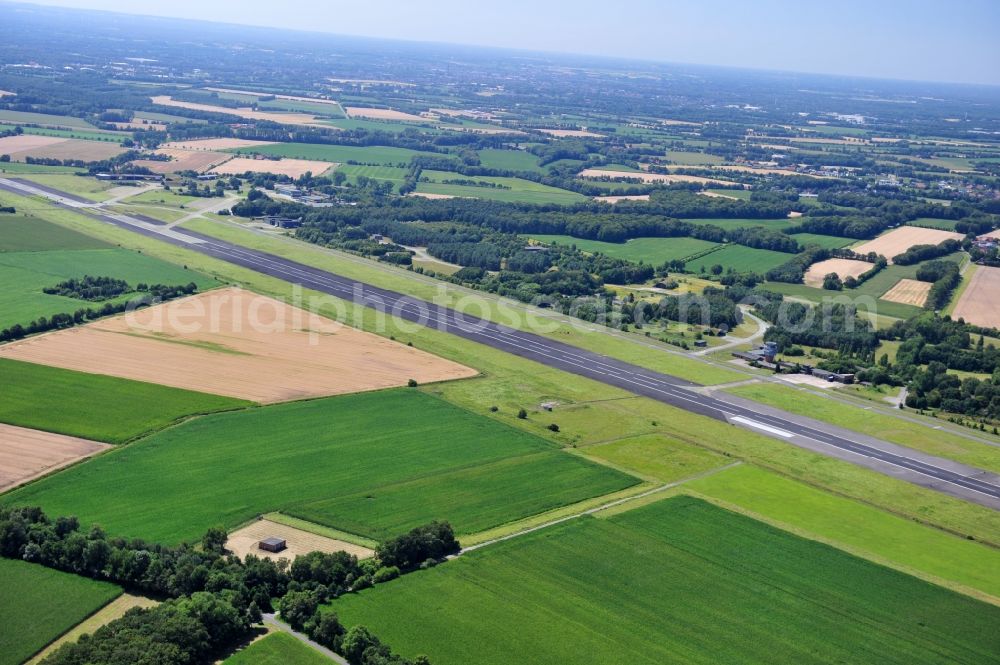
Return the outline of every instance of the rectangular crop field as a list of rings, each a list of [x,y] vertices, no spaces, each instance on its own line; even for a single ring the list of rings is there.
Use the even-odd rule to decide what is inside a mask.
[[[407,657],[425,652],[436,665],[499,665],[521,660],[539,665],[567,665],[601,663],[659,664],[669,662],[716,664],[863,662],[906,665],[917,663],[994,663],[1000,661],[1000,609],[689,497],[675,497],[604,519],[582,518],[478,550],[433,569],[333,601],[329,606],[346,625],[364,624]]]
[[[517,171],[529,171],[541,173],[545,172],[545,168],[538,165],[538,156],[523,150],[484,149],[479,151],[480,162],[485,168],[502,169]]]
[[[751,218],[693,218],[681,220],[687,223],[698,225],[709,225],[716,226],[728,230],[738,228],[743,228],[761,226],[775,230],[783,230],[794,225],[795,221],[788,218],[758,219]]]
[[[4,628],[0,632],[0,665],[19,665],[88,616],[121,594],[121,589],[113,584],[97,581],[18,560],[0,558],[0,620]]]
[[[458,533],[472,533],[564,505],[629,487],[639,482],[635,478],[564,452],[546,441],[410,388],[297,402],[199,418],[108,453],[7,494],[4,503],[43,506],[50,514],[76,514],[84,524],[99,522],[110,532],[171,543],[198,539],[208,527],[220,524],[232,529],[259,514],[277,510],[335,528],[347,524],[362,536],[383,537],[435,519],[450,520]]]
[[[249,402],[223,397],[95,374],[88,374],[0,358],[0,383],[3,387],[3,397],[0,401],[0,422],[110,443],[120,443],[161,428],[188,416],[250,406]]]
[[[28,112],[5,110],[0,110],[0,121],[5,122],[19,124],[35,124],[45,126],[67,127],[73,129],[96,129],[96,127],[83,119],[70,116],[56,115]]]
[[[210,172],[225,175],[241,175],[247,172],[256,173],[269,173],[277,175],[283,175],[296,179],[301,177],[307,173],[317,176],[322,175],[331,168],[331,164],[323,161],[286,158],[276,160],[270,159],[256,159],[245,157],[236,157],[210,169]]]
[[[111,246],[101,241],[68,228],[60,226],[36,217],[19,214],[12,215],[0,214],[0,252],[19,252],[64,249],[69,250],[110,248]]]
[[[683,489],[719,500],[815,538],[822,539],[903,568],[941,579],[1000,598],[1000,550],[884,511],[871,506],[821,490],[760,468],[744,464],[685,484]]]
[[[685,259],[699,253],[721,246],[717,243],[687,237],[669,238],[635,238],[622,243],[614,243],[576,238],[566,235],[533,235],[532,238],[544,243],[568,246],[575,245],[579,250],[594,253],[599,252],[611,257],[625,259],[635,262],[643,261],[649,264],[658,265],[674,259]]]
[[[873,268],[873,264],[864,261],[836,258],[831,258],[812,264],[804,275],[804,281],[806,285],[819,289],[822,285],[827,274],[837,274],[842,280],[851,277],[855,278]]]
[[[10,343],[0,348],[0,356],[80,371],[97,373],[267,403],[405,385],[410,378],[423,383],[475,376],[477,371],[373,334],[351,328],[273,299],[232,288],[212,291],[111,318]]]
[[[109,448],[107,444],[36,430],[0,424],[0,492],[6,491],[52,471],[68,465]]]
[[[791,237],[804,247],[812,245],[816,245],[828,249],[842,248],[851,244],[856,241],[850,238],[808,233],[801,233],[797,234],[791,234]]]
[[[976,325],[995,328],[1000,327],[1000,268],[979,266],[972,279],[963,292],[952,313],[952,318],[963,318],[968,322]]]
[[[950,239],[961,240],[964,236],[958,233],[938,229],[910,226],[903,226],[883,234],[873,240],[864,243],[852,249],[861,255],[874,252],[885,257],[891,261],[893,257],[905,252],[911,247],[917,245],[937,245],[946,240]]]
[[[930,282],[926,282],[910,279],[901,279],[898,283],[883,295],[882,299],[893,302],[912,305],[918,307],[923,307],[926,301],[932,286]]]
[[[416,188],[418,192],[425,193],[513,202],[571,204],[588,200],[582,194],[523,179],[510,177],[467,176],[452,172],[424,170]],[[470,181],[495,186],[484,186],[457,184],[453,181]]]
[[[382,146],[352,146],[294,143],[280,143],[249,148],[242,148],[231,151],[243,154],[257,154],[343,163],[354,162],[387,165],[408,165],[414,155],[441,156],[435,153],[423,152],[402,148]]]
[[[755,272],[761,274],[790,260],[795,255],[771,250],[752,248],[740,245],[731,244],[687,263],[685,267],[687,271],[699,271],[702,266],[709,268],[715,265],[721,265],[725,271],[733,270],[738,273],[747,272]]]
[[[214,286],[214,281],[202,275],[139,253],[122,249],[58,249],[43,251],[0,252],[0,281],[6,285],[0,296],[0,329],[16,324],[25,324],[42,316],[48,317],[58,313],[72,313],[81,308],[101,306],[97,303],[59,295],[47,294],[42,291],[69,278],[86,276],[107,276],[125,280],[133,287],[139,283],[179,285],[194,282],[202,288]],[[34,233],[34,239],[40,242],[66,243],[67,236],[54,233]],[[127,294],[111,302],[126,301],[135,294]]]

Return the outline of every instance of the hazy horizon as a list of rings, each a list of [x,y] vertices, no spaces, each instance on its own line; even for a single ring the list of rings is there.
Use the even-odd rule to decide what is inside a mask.
[[[454,0],[437,0],[431,10],[427,4],[401,6],[390,0],[370,0],[366,3],[331,2],[322,4],[301,0],[287,0],[279,5],[258,0],[220,0],[210,3],[187,0],[148,0],[139,7],[123,0],[35,0],[28,4],[108,11],[139,16],[155,16],[356,36],[694,64],[919,81],[1000,85],[1000,41],[994,37],[1000,25],[1000,4],[984,0],[959,0],[951,3],[891,0],[870,7],[859,0],[843,0],[836,6],[806,6],[785,0],[763,0],[754,3],[720,0],[708,8],[689,2],[658,3],[653,0],[633,0],[629,15],[609,17],[606,7],[594,0],[579,0],[572,15],[551,3],[510,0],[502,5],[476,6]]]

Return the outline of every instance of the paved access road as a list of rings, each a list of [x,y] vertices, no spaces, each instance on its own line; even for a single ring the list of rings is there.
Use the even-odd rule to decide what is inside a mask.
[[[425,325],[504,351],[697,413],[912,482],[1000,510],[1000,476],[823,423],[720,394],[708,395],[696,384],[531,333],[517,330],[341,276],[268,253],[247,248],[187,230],[173,229],[124,215],[101,210],[101,205],[49,188],[14,179],[0,178],[0,188],[19,194],[43,196],[56,205],[77,210],[106,223],[196,251],[227,262]]]

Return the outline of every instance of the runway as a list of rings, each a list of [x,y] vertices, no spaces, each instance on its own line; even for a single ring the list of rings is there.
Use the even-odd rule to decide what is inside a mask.
[[[100,205],[30,182],[0,178],[0,188],[22,195],[43,196],[56,205],[73,209],[109,224],[179,246],[357,304],[468,339],[531,360],[762,434],[791,444],[845,460],[926,487],[1000,510],[1000,476],[958,463],[871,438],[861,434],[726,395],[709,395],[696,384],[534,334],[463,314],[459,312],[257,250],[250,249],[188,230],[170,229],[137,218],[102,210]]]

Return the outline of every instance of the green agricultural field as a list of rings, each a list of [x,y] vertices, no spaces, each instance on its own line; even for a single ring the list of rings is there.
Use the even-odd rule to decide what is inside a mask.
[[[716,265],[721,265],[725,271],[732,270],[739,273],[746,272],[753,272],[761,274],[790,260],[795,255],[771,250],[752,248],[740,245],[730,244],[687,263],[685,269],[691,272],[699,272],[703,266],[707,270]]]
[[[21,252],[63,249],[69,250],[110,248],[111,246],[104,242],[39,218],[17,214],[13,215],[0,214],[0,252]]]
[[[389,165],[408,164],[413,156],[419,155],[441,157],[436,153],[421,152],[404,148],[380,146],[368,146],[364,147],[318,144],[280,143],[233,150],[229,151],[244,154],[258,154],[343,163],[352,162],[370,164]]]
[[[61,173],[48,171],[42,172],[29,171],[18,175],[19,178],[35,183],[55,188],[65,192],[95,201],[103,201],[109,198],[106,191],[113,187],[112,183],[104,182],[92,178],[79,176],[74,173]]]
[[[674,238],[635,238],[623,243],[614,243],[576,238],[566,235],[550,235],[534,234],[530,237],[538,241],[549,244],[574,245],[583,252],[602,253],[610,257],[626,259],[635,262],[644,262],[649,264],[660,265],[667,261],[684,259],[720,246],[720,244],[693,238],[680,237]]]
[[[361,129],[369,131],[379,131],[398,134],[410,129],[417,128],[423,134],[439,134],[443,132],[427,124],[422,124],[411,122],[357,118],[341,118],[319,121],[323,124],[346,130],[352,130]]]
[[[19,124],[31,124],[64,127],[72,129],[84,129],[93,130],[97,128],[83,119],[69,116],[7,110],[0,110],[0,122]]]
[[[285,111],[308,113],[320,116],[336,118],[344,118],[345,115],[339,104],[334,104],[296,100],[278,99],[271,101],[259,102],[257,106],[261,109]]]
[[[770,383],[755,383],[728,389],[727,392],[791,412],[799,414],[925,452],[991,471],[1000,472],[1000,449],[941,429],[936,429],[871,410],[865,410],[820,396],[807,391]]]
[[[36,127],[22,127],[24,134],[47,136],[119,143],[126,138],[132,136],[126,132],[120,132],[99,130],[89,131],[77,129],[73,130]],[[12,129],[19,125],[0,123],[0,132]]]
[[[586,201],[587,197],[577,193],[519,178],[507,177],[465,176],[457,173],[442,171],[424,170],[417,186],[417,192],[463,197],[478,198],[509,202],[570,204]],[[499,185],[497,187],[451,184],[446,183],[447,180],[471,181]]]
[[[689,497],[674,497],[604,519],[581,518],[475,551],[438,567],[335,600],[329,606],[346,625],[364,624],[406,657],[425,652],[436,665],[500,665],[522,658],[536,664],[630,663],[635,665],[680,662],[714,664],[867,662],[884,664],[1000,662],[1000,607],[987,604]]]
[[[21,162],[0,162],[0,174],[15,174],[19,175],[27,173],[46,174],[67,174],[80,172],[80,169],[75,167],[51,166],[46,166]]]
[[[936,218],[918,218],[907,222],[907,225],[932,228],[949,231],[955,231],[956,221]]]
[[[262,513],[277,510],[336,528],[348,526],[366,536],[383,537],[438,518],[451,521],[459,533],[470,533],[556,507],[634,485],[637,479],[568,454],[542,439],[469,412],[416,390],[400,389],[285,404],[199,418],[101,456],[8,494],[5,502],[43,506],[50,514],[77,514],[83,523],[99,522],[112,533],[171,543],[196,540],[211,525],[236,526]]]
[[[691,477],[722,466],[728,461],[725,457],[703,448],[665,436],[651,434],[617,440],[586,447],[583,451],[584,456],[598,459],[615,467],[645,478],[662,483],[672,482]]]
[[[518,150],[484,149],[479,151],[480,162],[483,167],[495,169],[504,169],[516,171],[546,172],[545,168],[538,165],[538,157],[526,151]]]
[[[111,443],[121,443],[160,429],[189,416],[252,406],[249,402],[232,398],[189,391],[176,388],[0,358],[0,385],[4,386],[0,409],[0,422]]]
[[[362,176],[372,179],[388,181],[398,185],[403,183],[408,173],[408,169],[399,167],[387,166],[368,166],[343,164],[335,169],[339,172],[343,172],[348,177],[348,181],[356,184],[358,176]]]
[[[812,538],[821,539],[869,558],[891,562],[905,570],[940,579],[1000,598],[1000,550],[880,510],[871,506],[820,490],[757,467],[742,465],[685,484],[682,489],[719,500]]]
[[[808,233],[799,233],[789,235],[794,239],[802,246],[817,245],[826,249],[832,249],[843,248],[856,242],[855,239],[833,236]]]
[[[255,642],[245,649],[224,660],[222,665],[330,665],[331,661],[327,656],[310,647],[289,634],[284,632],[275,632]]]
[[[711,225],[726,229],[742,228],[760,226],[775,230],[782,231],[794,225],[796,221],[788,218],[768,219],[738,218],[693,218],[691,219],[684,219],[681,221],[696,225]]]
[[[95,306],[92,302],[56,295],[45,294],[42,290],[69,278],[86,276],[107,276],[123,279],[133,286],[139,283],[180,285],[195,282],[202,290],[218,285],[213,279],[200,274],[133,251],[111,248],[107,249],[61,249],[45,251],[0,252],[0,280],[7,286],[0,294],[0,329],[17,323],[24,324],[43,316],[48,317],[58,313],[72,313],[79,309]],[[127,294],[112,302],[128,300],[132,295]]]
[[[0,624],[4,625],[0,633],[0,665],[20,665],[51,642],[122,593],[120,588],[112,584],[94,580],[18,560],[0,558]]]

